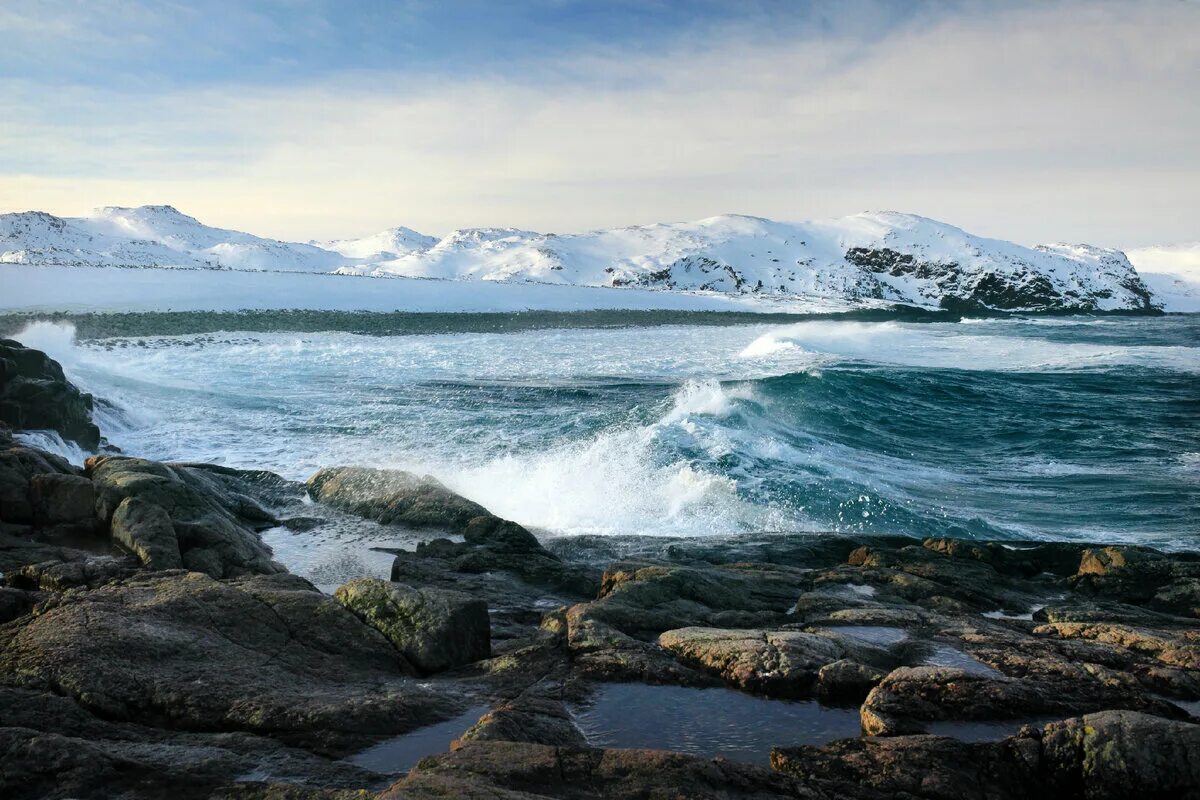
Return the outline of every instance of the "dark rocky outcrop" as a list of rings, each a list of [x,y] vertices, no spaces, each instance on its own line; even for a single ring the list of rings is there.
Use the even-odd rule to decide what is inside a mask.
[[[360,467],[334,467],[320,470],[309,479],[307,487],[313,499],[381,523],[461,532],[473,518],[491,515],[485,508],[450,490],[434,478],[396,470],[385,470]]]
[[[144,723],[195,731],[250,731],[324,751],[341,752],[380,734],[399,732],[434,718],[457,701],[439,697],[403,678],[412,669],[384,636],[302,579],[288,575],[257,576],[221,582],[200,573],[177,571],[145,574],[45,601],[39,613],[22,625],[0,628],[0,675],[7,684],[65,695],[103,719]]]
[[[272,560],[270,549],[262,543],[256,529],[274,523],[274,517],[249,495],[230,487],[229,475],[198,465],[166,464],[121,456],[101,456],[88,459],[86,469],[96,488],[96,515],[108,526],[116,525],[117,541],[147,563],[146,558],[157,558],[155,565],[167,566],[173,559],[172,545],[163,521],[169,520],[183,567],[219,578],[282,572],[284,568]],[[123,503],[136,500],[119,513]]]
[[[1119,800],[1138,798],[1193,800],[1200,796],[1200,726],[1127,711],[1108,711],[1048,724],[1041,730],[1028,726],[1018,735],[999,742],[965,742],[951,738],[927,735],[849,739],[819,747],[779,748],[772,753],[772,766],[834,797],[868,800],[902,797],[914,800],[1072,800]]]
[[[95,450],[100,444],[100,431],[91,419],[94,403],[92,396],[80,391],[66,379],[60,364],[40,351],[26,347],[11,339],[0,339],[0,421],[15,429],[42,429],[55,431],[66,440],[73,441],[86,449]]]
[[[474,741],[447,755],[424,759],[408,777],[381,795],[379,800],[424,800],[428,798],[505,798],[509,800],[533,800],[539,798],[630,800],[637,798],[724,798],[731,800],[773,800],[780,797],[795,800],[816,800],[825,796],[809,789],[789,777],[763,768],[654,750],[606,750],[586,748],[565,748],[517,742]]]
[[[1110,546],[1084,550],[1076,575],[1071,581],[1074,591],[1124,602],[1144,604],[1155,610],[1200,618],[1200,561],[1187,558],[1169,558],[1150,549],[1125,546]]]
[[[360,578],[341,586],[334,595],[345,607],[383,634],[396,647],[409,663],[426,675],[490,657],[490,627],[486,602],[461,592],[432,588],[418,588],[371,578]]]

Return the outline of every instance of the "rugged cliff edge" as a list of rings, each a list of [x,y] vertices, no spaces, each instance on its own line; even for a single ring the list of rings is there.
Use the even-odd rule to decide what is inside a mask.
[[[1166,554],[1138,547],[777,534],[729,539],[543,538],[422,476],[340,467],[321,471],[305,486],[266,473],[195,464],[164,464],[110,453],[79,467],[19,442],[6,428],[0,435],[0,790],[5,798],[447,798],[984,798],[1200,798],[1200,553]],[[814,700],[857,710],[864,736],[799,747],[780,741],[768,767],[646,749],[613,749],[592,745],[576,721],[600,688],[614,681],[697,687],[727,687],[760,697]],[[396,546],[390,576],[357,577],[328,594],[275,562],[260,533],[272,527],[305,538],[332,524],[421,534],[415,551]],[[428,744],[418,765],[355,760],[360,750],[482,707],[461,725],[452,751]],[[950,735],[964,724],[999,725],[1009,731],[983,740]],[[59,388],[53,395],[63,420],[79,398]],[[16,394],[16,419],[27,420],[24,394]]]

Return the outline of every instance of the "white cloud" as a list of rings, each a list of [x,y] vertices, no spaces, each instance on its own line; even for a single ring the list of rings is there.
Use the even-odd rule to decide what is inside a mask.
[[[663,53],[585,53],[566,63],[547,63],[527,80],[423,78],[347,73],[314,85],[284,88],[238,86],[143,96],[73,90],[46,98],[35,85],[0,85],[12,100],[0,147],[0,211],[34,207],[68,214],[99,203],[171,202],[211,223],[288,237],[362,234],[397,223],[436,233],[458,226],[496,224],[555,230],[704,216],[729,210],[790,219],[889,207],[942,218],[978,232],[1031,242],[1054,238],[1114,243],[1195,238],[1200,178],[1200,78],[1200,7],[1179,3],[1125,5],[1089,3],[967,13],[906,29],[872,43],[856,38],[762,42],[746,36],[688,43]]]

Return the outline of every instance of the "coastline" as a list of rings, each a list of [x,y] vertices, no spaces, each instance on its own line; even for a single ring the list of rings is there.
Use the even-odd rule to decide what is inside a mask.
[[[323,470],[303,485],[268,473],[197,464],[161,464],[109,451],[90,429],[90,403],[45,355],[6,343],[3,397],[8,420],[51,411],[36,424],[102,452],[82,469],[4,436],[0,656],[6,797],[357,797],[804,797],[1053,797],[1198,796],[1200,682],[1200,554],[1129,546],[804,534],[747,535],[716,540],[621,537],[540,538],[426,477],[349,468]],[[602,709],[611,687],[644,687],[640,702],[675,704],[671,691],[721,692],[706,723],[719,730],[724,706],[743,696],[762,699],[758,712],[851,709],[865,736],[846,738],[831,727],[732,758],[646,749],[623,749],[620,726],[602,736],[582,722]],[[275,562],[262,534],[314,537],[326,526],[361,526],[396,536],[388,579],[343,573],[321,587]],[[447,724],[446,741],[418,736]]]

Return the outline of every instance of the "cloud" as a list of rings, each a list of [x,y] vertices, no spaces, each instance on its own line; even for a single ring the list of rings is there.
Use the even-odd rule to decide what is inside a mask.
[[[911,17],[885,34],[837,31],[826,36],[770,36],[737,26],[721,33],[692,32],[657,50],[600,46],[530,62],[525,73],[425,74],[409,71],[343,70],[312,80],[281,84],[226,83],[142,93],[65,86],[48,98],[37,81],[8,80],[0,89],[11,100],[10,124],[0,131],[0,207],[74,212],[99,203],[171,202],[211,223],[293,238],[363,234],[398,223],[440,234],[454,227],[489,224],[560,230],[705,216],[730,210],[789,219],[888,207],[941,218],[980,233],[1031,242],[1062,238],[1110,243],[1196,238],[1200,158],[1194,135],[1200,127],[1198,5],[1072,3],[1009,8],[972,5],[957,13]]]

